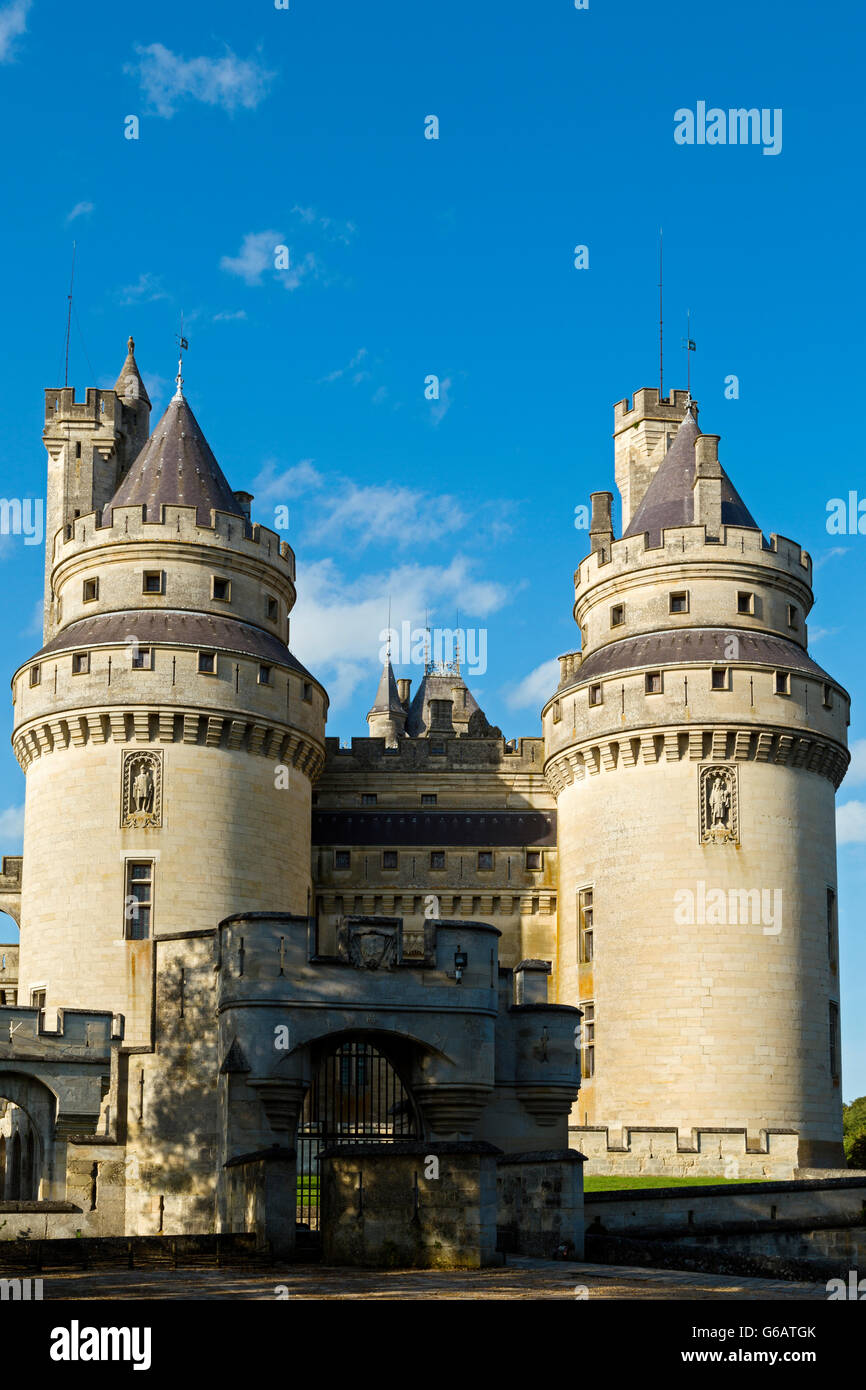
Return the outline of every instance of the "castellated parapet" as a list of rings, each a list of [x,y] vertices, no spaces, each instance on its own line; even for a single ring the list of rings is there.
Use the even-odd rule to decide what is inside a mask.
[[[594,494],[592,550],[575,571],[575,618],[581,630],[581,650],[560,657],[560,685],[543,710],[547,779],[557,800],[559,869],[557,997],[589,1011],[591,1048],[573,1121],[593,1158],[593,1171],[704,1172],[709,1151],[729,1176],[781,1172],[795,1131],[800,1165],[839,1163],[841,1135],[834,793],[848,765],[849,694],[808,655],[806,619],[812,605],[811,562],[798,543],[774,534],[768,544],[718,461],[718,439],[697,430],[695,411],[682,401],[681,424],[669,437],[654,394],[644,392],[632,411],[617,406],[617,478],[623,497],[626,535],[614,540],[608,494]],[[643,434],[656,430],[637,462],[623,464],[626,435],[637,420]],[[629,1135],[658,1133],[655,1160],[652,1139],[638,1162]]]

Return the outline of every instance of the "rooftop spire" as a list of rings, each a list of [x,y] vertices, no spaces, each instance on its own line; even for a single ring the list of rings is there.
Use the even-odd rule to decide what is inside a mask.
[[[134,356],[135,343],[133,337],[129,336],[127,347],[127,356],[114,387],[116,394],[127,402],[134,400],[141,400],[149,406],[151,404]]]

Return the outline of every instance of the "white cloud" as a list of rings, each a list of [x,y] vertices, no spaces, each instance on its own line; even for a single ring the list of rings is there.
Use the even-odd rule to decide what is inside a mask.
[[[213,316],[213,322],[227,322],[245,320],[247,316],[246,310],[238,310],[233,312],[225,311],[220,311]]]
[[[140,64],[127,66],[126,71],[137,74],[148,102],[157,115],[168,118],[174,114],[179,100],[188,99],[219,107],[230,112],[239,107],[254,109],[265,97],[275,73],[267,70],[254,59],[241,59],[227,47],[224,55],[219,58],[197,57],[186,60],[158,42],[145,47],[136,46]]]
[[[269,504],[291,506],[295,498],[302,494],[323,487],[325,479],[314,467],[311,459],[305,459],[277,474],[275,462],[267,461],[252,483],[252,490],[259,509]]]
[[[324,215],[320,216],[315,208],[296,205],[292,207],[292,212],[305,226],[316,227],[326,240],[340,242],[345,245],[349,245],[357,229],[355,224],[350,221],[344,222]]]
[[[23,838],[24,826],[24,807],[23,803],[19,806],[13,806],[0,810],[0,846],[5,853],[13,852],[8,845],[9,840],[20,844]]]
[[[160,277],[148,272],[140,274],[138,281],[133,285],[123,287],[120,291],[120,304],[125,305],[163,300],[170,297],[167,291],[163,288]]]
[[[67,215],[66,220],[67,223],[94,211],[94,204],[87,201],[79,201]]]
[[[15,0],[0,11],[0,62],[9,62],[15,58],[14,40],[26,31],[26,20],[33,0]]]
[[[505,702],[510,709],[531,709],[538,712],[551,696],[559,683],[560,669],[558,660],[554,658],[539,665],[516,685],[506,691]]]
[[[357,384],[371,373],[364,370],[357,370],[368,355],[368,349],[360,348],[346,366],[334,370],[319,379],[316,384],[330,383],[341,378],[349,372],[353,372],[353,383]]]
[[[837,839],[839,844],[866,844],[866,802],[854,800],[837,807],[836,818]]]
[[[258,233],[249,233],[244,236],[239,253],[236,257],[222,256],[219,267],[227,272],[243,279],[248,286],[260,285],[263,273],[269,269],[274,269],[276,247],[284,243],[283,232],[266,230]]]
[[[345,479],[331,488],[323,501],[324,513],[310,520],[307,534],[309,540],[319,543],[333,537],[350,538],[355,547],[376,543],[392,542],[400,548],[419,543],[428,543],[460,530],[468,520],[455,497],[447,495],[432,495],[405,487],[388,484],[361,486]]]
[[[297,264],[292,260],[287,271],[279,272],[279,279],[286,289],[291,291],[297,289],[307,278],[318,279],[323,275],[323,268],[321,263],[313,252],[307,252]]]
[[[813,559],[813,572],[819,570],[829,561],[839,556],[845,555],[848,551],[848,547],[837,547],[830,548],[816,559]]]

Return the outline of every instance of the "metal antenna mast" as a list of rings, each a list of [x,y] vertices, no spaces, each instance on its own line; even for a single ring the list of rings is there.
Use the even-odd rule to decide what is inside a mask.
[[[662,314],[663,308],[663,229],[660,228],[659,237],[659,341],[660,375],[659,400],[664,400],[663,379],[663,318]]]
[[[67,324],[65,350],[64,387],[68,386],[68,369],[73,293],[76,246],[76,242],[73,241],[72,263],[68,301]]]

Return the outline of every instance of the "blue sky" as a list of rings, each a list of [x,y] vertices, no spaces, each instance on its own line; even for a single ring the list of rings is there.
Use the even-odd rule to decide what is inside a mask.
[[[866,487],[858,445],[862,392],[862,8],[735,0],[721,8],[562,0],[442,0],[436,5],[297,0],[281,11],[272,2],[88,6],[87,16],[47,0],[0,2],[0,101],[4,109],[5,409],[0,417],[2,495],[43,496],[42,387],[61,383],[71,242],[78,243],[69,379],[78,387],[114,384],[130,332],[157,412],[169,398],[181,310],[190,344],[184,370],[187,395],[233,486],[255,492],[254,517],[273,526],[275,505],[287,505],[300,582],[291,645],[330,689],[332,735],[364,734],[390,594],[394,623],[466,624],[487,630],[487,672],[471,682],[489,717],[510,736],[536,733],[559,651],[574,649],[572,572],[586,545],[572,521],[591,490],[613,486],[612,404],[657,379],[657,235],[665,227],[666,383],[683,387],[687,308],[697,343],[693,382],[704,429],[722,435],[721,457],[763,528],[797,538],[815,557],[817,602],[811,617],[812,652],[853,694],[855,764],[840,793],[840,882],[846,1099],[866,1091],[866,952],[856,904],[866,895],[866,688],[859,602],[866,574],[866,537],[827,535],[827,501]],[[698,105],[782,109],[782,149],[675,143],[675,112]],[[0,545],[7,612],[5,664],[9,673],[37,647],[42,550],[5,536]],[[19,849],[23,779],[8,747],[0,756],[0,838],[6,853]],[[289,247],[290,270],[274,269],[275,245]],[[574,246],[588,246],[589,268],[574,269]],[[439,400],[424,399],[428,375],[440,377]],[[439,117],[439,140],[423,138],[428,115]],[[724,399],[728,375],[739,377],[739,399]],[[124,138],[129,115],[139,120],[138,140]]]

